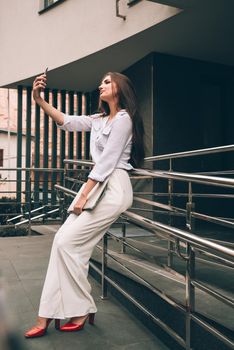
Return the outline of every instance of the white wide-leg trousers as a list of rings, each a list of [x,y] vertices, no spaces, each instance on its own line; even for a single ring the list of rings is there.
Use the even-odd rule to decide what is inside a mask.
[[[133,196],[131,183],[127,171],[120,169],[115,169],[111,175],[104,196],[93,211],[84,211],[78,216],[71,213],[65,222],[56,233],[52,247],[48,268],[39,306],[39,316],[49,318],[54,318],[61,319],[86,315],[97,311],[95,303],[91,295],[91,287],[87,279],[88,275],[89,262],[93,249],[111,225],[119,216],[123,212],[129,208],[132,204]]]

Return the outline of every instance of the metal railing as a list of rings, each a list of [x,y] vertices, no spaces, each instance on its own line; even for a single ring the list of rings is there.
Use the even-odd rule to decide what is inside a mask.
[[[193,197],[218,198],[234,199],[234,194],[209,194],[193,193],[192,188],[192,183],[198,184],[214,186],[234,189],[234,179],[196,174],[191,174],[168,171],[160,171],[140,169],[136,169],[131,172],[131,177],[135,177],[139,179],[151,178],[164,179],[168,180],[168,193],[162,193],[156,195],[168,196],[169,199],[168,204],[164,204],[157,201],[141,198],[135,195],[133,200],[166,210],[170,212],[179,213],[185,216],[187,221],[186,224],[189,229],[191,229],[195,218],[202,220],[219,224],[230,228],[234,228],[234,223],[232,220],[228,220],[199,213],[195,211],[195,204],[193,201]],[[186,209],[179,208],[172,205],[172,197],[176,195],[179,196],[184,196],[188,198]],[[176,181],[186,182],[188,186],[188,193],[173,193],[173,180]],[[65,164],[70,165],[76,165],[82,167],[90,167],[94,164],[92,161],[82,160],[64,160]],[[145,195],[146,193],[142,192],[141,194]],[[218,152],[216,148],[214,152]],[[198,150],[195,154],[199,154]],[[172,159],[172,155],[170,155],[170,159]],[[151,195],[155,193],[147,193]],[[231,150],[230,146],[228,149]]]
[[[127,242],[124,234],[122,238],[116,238],[109,232],[102,238],[102,267],[100,270],[92,261],[90,265],[101,276],[102,290],[102,297],[104,300],[107,296],[107,282],[114,287],[144,313],[154,322],[178,342],[183,347],[187,350],[191,350],[191,322],[194,321],[219,339],[224,343],[234,349],[234,342],[195,313],[195,288],[199,289],[220,301],[233,308],[234,306],[234,300],[216,291],[195,278],[195,268],[196,254],[200,252],[208,254],[213,257],[221,260],[233,267],[234,267],[234,250],[230,249],[226,247],[199,237],[193,234],[183,230],[174,228],[169,226],[143,217],[127,210],[122,216],[130,223],[135,224],[154,233],[160,233],[162,236],[175,244],[175,250],[169,253],[175,254],[186,262],[186,274],[185,278],[186,298],[185,307],[164,292],[154,286],[120,262],[108,251],[108,243],[107,236],[120,240],[122,245],[135,249],[137,249]],[[154,293],[159,296],[165,301],[174,306],[177,310],[185,315],[186,323],[185,327],[186,331],[185,340],[164,322],[162,321],[143,305],[134,298],[112,279],[106,275],[107,267],[107,258],[114,260],[117,264],[123,268],[141,283]],[[67,194],[74,197],[77,193],[62,186],[56,185],[57,190]],[[180,252],[184,243],[185,245],[185,253]],[[127,233],[124,228],[123,232]]]
[[[156,207],[166,212],[183,215],[186,219],[186,225],[185,229],[176,228],[161,222],[144,217],[131,209],[122,214],[122,218],[126,221],[122,226],[122,237],[116,237],[109,230],[103,238],[101,250],[102,252],[102,265],[101,270],[96,264],[91,262],[91,266],[101,277],[103,299],[107,298],[108,283],[115,288],[153,321],[157,325],[165,331],[183,347],[187,350],[192,349],[191,336],[192,322],[196,323],[231,348],[234,349],[234,344],[231,339],[213,325],[203,319],[196,313],[195,302],[195,298],[196,292],[201,291],[230,307],[233,308],[234,304],[234,300],[221,292],[203,282],[198,280],[195,276],[195,269],[196,261],[201,259],[201,255],[205,255],[206,259],[218,261],[223,267],[227,266],[234,267],[234,250],[219,243],[200,237],[193,233],[193,219],[197,219],[227,227],[229,229],[233,229],[234,225],[232,218],[225,219],[196,212],[194,207],[193,198],[197,196],[192,190],[192,184],[200,184],[212,187],[234,189],[234,179],[196,174],[191,174],[169,171],[160,171],[141,169],[135,169],[129,176],[140,180],[149,179],[166,179],[170,184],[168,193],[162,194],[168,196],[169,200],[167,204],[139,197],[139,193],[134,195],[134,201],[142,203],[151,207]],[[126,246],[127,247],[145,255],[144,251],[134,246],[134,241],[132,238],[130,244],[126,236],[126,223],[132,224],[147,230],[168,241],[168,246],[166,251],[168,268],[173,272],[173,259],[175,255],[184,261],[186,266],[185,280],[185,305],[182,305],[166,293],[153,285],[144,278],[119,261],[111,252],[108,248],[108,236],[120,242],[124,254]],[[143,285],[174,307],[185,316],[185,339],[180,335],[124,289],[115,281],[106,274],[107,270],[107,260],[110,259],[116,264],[125,270]],[[188,188],[188,194],[183,193],[179,194],[188,197],[186,208],[179,208],[172,205],[173,189],[171,181],[180,181],[187,184]],[[85,173],[89,168],[93,166],[93,162],[86,160],[65,160],[65,167],[71,171],[71,166]],[[60,185],[56,185],[57,192],[70,196],[75,196],[76,191],[72,190]],[[207,194],[199,193],[198,196],[208,196],[211,198],[234,198],[234,194]],[[221,148],[212,149],[211,152],[215,152],[234,151],[234,146],[224,146],[225,150]],[[207,149],[199,151],[183,152],[183,156],[188,156],[188,152],[194,155],[209,154]],[[166,155],[167,159],[173,160],[173,154]],[[163,156],[159,156],[161,161]],[[143,192],[140,194],[147,194]]]
[[[195,311],[195,288],[208,294],[232,308],[234,307],[234,300],[220,293],[196,279],[195,274],[196,253],[201,252],[205,252],[211,254],[214,258],[223,259],[230,264],[234,268],[234,251],[217,243],[214,243],[182,230],[174,228],[164,224],[150,220],[132,212],[126,211],[124,215],[128,222],[149,230],[160,234],[174,242],[176,246],[174,253],[186,262],[186,266],[185,287],[186,291],[185,302],[185,306],[182,305],[173,298],[154,286],[120,262],[115,259],[108,251],[108,241],[105,237],[103,238],[102,261],[106,264],[107,257],[115,260],[117,264],[129,272],[141,283],[154,293],[159,296],[165,301],[172,305],[180,312],[185,315],[186,322],[185,327],[185,340],[180,336],[170,327],[139,302],[112,280],[106,276],[105,272],[107,267],[102,265],[102,270],[98,269],[96,265],[92,263],[92,267],[102,276],[102,297],[107,298],[107,282],[114,287],[136,306],[147,315],[160,327],[176,340],[182,346],[186,349],[191,349],[191,322],[194,321],[207,331],[211,333],[224,343],[234,349],[234,344],[231,339],[224,335],[220,331],[197,315]],[[118,238],[123,245],[130,246],[125,242],[125,238]],[[185,243],[185,253],[181,253],[181,244]],[[113,236],[109,232],[108,235]]]
[[[194,150],[181,152],[166,154],[155,156],[150,157],[146,157],[145,160],[147,162],[151,162],[163,160],[173,160],[173,159],[189,157],[207,155],[218,153],[221,153],[234,151],[234,144],[232,145],[228,145],[224,146],[216,147],[201,149]]]
[[[200,149],[188,151],[179,152],[160,155],[148,157],[145,158],[145,162],[148,163],[153,163],[163,161],[169,161],[168,170],[171,171],[173,170],[175,163],[176,160],[180,159],[188,158],[192,159],[195,157],[211,156],[214,155],[226,154],[229,152],[234,152],[234,144],[223,146],[208,148]],[[234,175],[234,168],[232,169],[227,170],[211,171],[199,171],[195,173],[201,174],[216,175],[221,176]]]
[[[50,216],[58,218],[59,208],[59,203],[54,186],[55,182],[63,183],[64,179],[64,169],[56,168],[20,168],[4,168],[0,169],[0,173],[4,179],[0,183],[0,196],[1,194],[0,203],[2,208],[7,205],[9,209],[6,213],[4,209],[0,214],[1,219],[5,217],[4,222],[10,225],[19,226],[24,224],[28,224],[28,233],[31,234],[31,222],[36,220],[48,218]],[[20,188],[17,181],[19,172],[21,181]],[[17,209],[12,210],[9,208],[15,208]],[[38,214],[35,217],[34,214]]]

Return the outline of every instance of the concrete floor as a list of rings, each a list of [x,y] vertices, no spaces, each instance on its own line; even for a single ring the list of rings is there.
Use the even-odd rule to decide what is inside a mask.
[[[103,350],[143,350],[167,350],[168,348],[127,311],[120,303],[111,296],[105,301],[101,300],[100,295],[101,294],[100,285],[90,277],[94,298],[98,308],[95,325],[91,326],[87,323],[83,331],[72,333],[61,333],[50,327],[46,336],[41,338],[33,339],[24,339],[23,333],[34,324],[37,313],[39,300],[48,262],[50,249],[54,234],[48,230],[44,235],[40,236],[21,237],[13,238],[0,238],[0,269],[3,283],[0,286],[0,295],[3,290],[6,296],[4,303],[6,310],[7,319],[3,319],[0,303],[0,314],[3,322],[7,323],[7,331],[11,326],[15,331],[18,346],[13,349],[17,350],[23,349],[34,350],[40,349],[54,350],[75,349],[84,350],[88,349]],[[12,350],[13,347],[6,347],[0,344],[0,348],[6,350]],[[0,325],[0,330],[4,334],[4,325]]]

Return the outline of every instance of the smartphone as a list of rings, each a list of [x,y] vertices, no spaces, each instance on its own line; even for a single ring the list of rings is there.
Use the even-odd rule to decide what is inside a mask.
[[[45,69],[44,75],[47,75],[48,67]]]

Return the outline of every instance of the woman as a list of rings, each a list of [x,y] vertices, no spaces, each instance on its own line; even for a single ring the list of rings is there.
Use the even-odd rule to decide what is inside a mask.
[[[144,132],[142,120],[138,111],[134,89],[129,79],[120,73],[106,73],[99,87],[100,94],[99,105],[100,113],[89,116],[73,116],[65,115],[50,105],[41,97],[40,91],[46,89],[46,74],[42,75],[36,78],[33,85],[33,96],[36,102],[57,124],[60,129],[71,131],[91,131],[90,144],[91,154],[95,164],[88,177],[87,183],[71,214],[55,235],[46,277],[40,301],[39,314],[36,326],[25,333],[25,337],[31,338],[44,335],[50,322],[55,319],[56,328],[62,331],[76,331],[82,329],[87,318],[92,325],[97,310],[93,299],[90,294],[91,288],[87,279],[89,262],[93,249],[113,222],[115,222],[119,215],[130,207],[132,203],[132,189],[128,173],[134,166],[140,166],[144,157],[144,147],[143,138]],[[91,211],[82,211],[87,200],[87,196],[97,182],[102,182],[108,177],[107,188],[104,195],[96,207]],[[69,322],[60,327],[59,320],[69,318]]]

